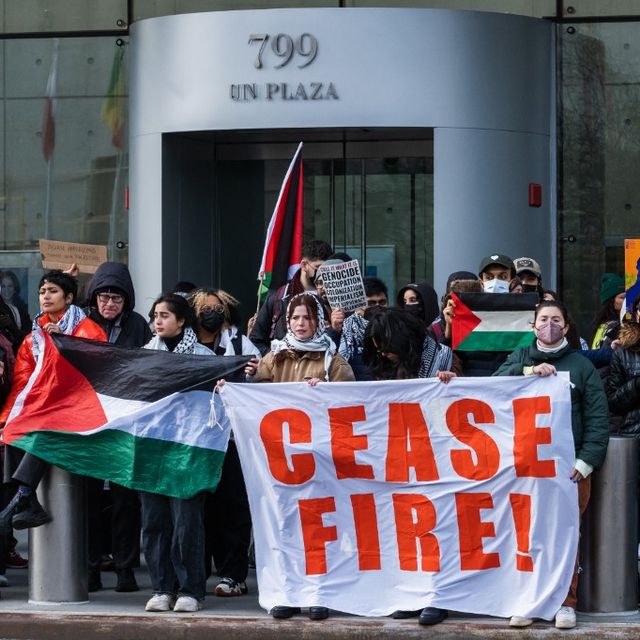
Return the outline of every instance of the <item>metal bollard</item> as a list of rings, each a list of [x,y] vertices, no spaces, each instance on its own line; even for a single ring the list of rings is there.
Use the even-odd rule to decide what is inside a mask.
[[[88,603],[88,578],[87,521],[86,491],[84,478],[50,465],[38,487],[38,498],[42,505],[54,518],[49,524],[33,529],[29,533],[29,602],[33,604],[78,603]]]
[[[580,564],[583,569],[578,582],[578,607],[580,611],[591,613],[637,613],[638,605],[638,503],[638,440],[631,437],[611,436],[604,465],[593,474],[590,501],[583,518],[580,546]]]

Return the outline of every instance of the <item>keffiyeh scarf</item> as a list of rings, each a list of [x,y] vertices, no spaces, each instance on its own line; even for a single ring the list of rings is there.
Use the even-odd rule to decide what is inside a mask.
[[[77,327],[87,316],[82,309],[76,305],[71,304],[57,323],[57,325],[63,334],[72,335]],[[32,326],[32,352],[35,360],[37,360],[41,348],[42,328],[38,320],[44,316],[47,312],[40,312],[34,318]]]

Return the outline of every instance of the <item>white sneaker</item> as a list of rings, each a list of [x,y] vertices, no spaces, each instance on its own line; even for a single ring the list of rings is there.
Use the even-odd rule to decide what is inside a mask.
[[[175,603],[176,602],[174,596],[163,593],[155,594],[147,601],[144,611],[161,612],[171,611]]]
[[[10,583],[9,582],[8,578],[4,575],[0,575],[0,587],[8,587]]]
[[[196,612],[202,608],[202,603],[192,596],[182,595],[177,600],[173,608],[173,612]]]
[[[576,616],[574,608],[566,606],[562,606],[556,614],[555,619],[555,627],[559,629],[570,629],[576,627]]]
[[[526,627],[530,626],[533,622],[532,618],[516,616],[512,616],[510,619],[509,624],[512,627]]]

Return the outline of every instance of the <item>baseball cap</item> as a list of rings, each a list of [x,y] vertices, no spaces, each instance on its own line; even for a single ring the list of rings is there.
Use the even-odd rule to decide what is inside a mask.
[[[479,275],[489,266],[495,264],[514,271],[514,264],[512,259],[508,256],[500,254],[493,254],[483,258],[480,264],[479,269]]]
[[[541,270],[540,266],[538,262],[531,258],[526,257],[522,257],[514,260],[514,264],[517,275],[525,271],[533,273],[537,278],[541,278]]]

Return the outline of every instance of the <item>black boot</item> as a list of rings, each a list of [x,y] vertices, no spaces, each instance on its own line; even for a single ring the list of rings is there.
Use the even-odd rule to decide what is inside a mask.
[[[115,588],[115,592],[132,592],[139,591],[139,587],[136,580],[135,575],[133,570],[129,568],[125,568],[123,569],[116,569],[117,577],[117,584]]]
[[[0,535],[9,535],[12,528],[12,519],[15,513],[25,508],[28,500],[28,497],[16,492],[12,499],[4,509],[0,513]]]
[[[88,592],[95,592],[102,589],[101,574],[99,568],[90,568],[88,575]]]
[[[27,496],[23,496],[25,504],[19,503],[17,511],[12,519],[12,525],[14,529],[21,529],[34,528],[46,524],[52,520],[51,516],[44,510],[37,499],[35,491]]]

